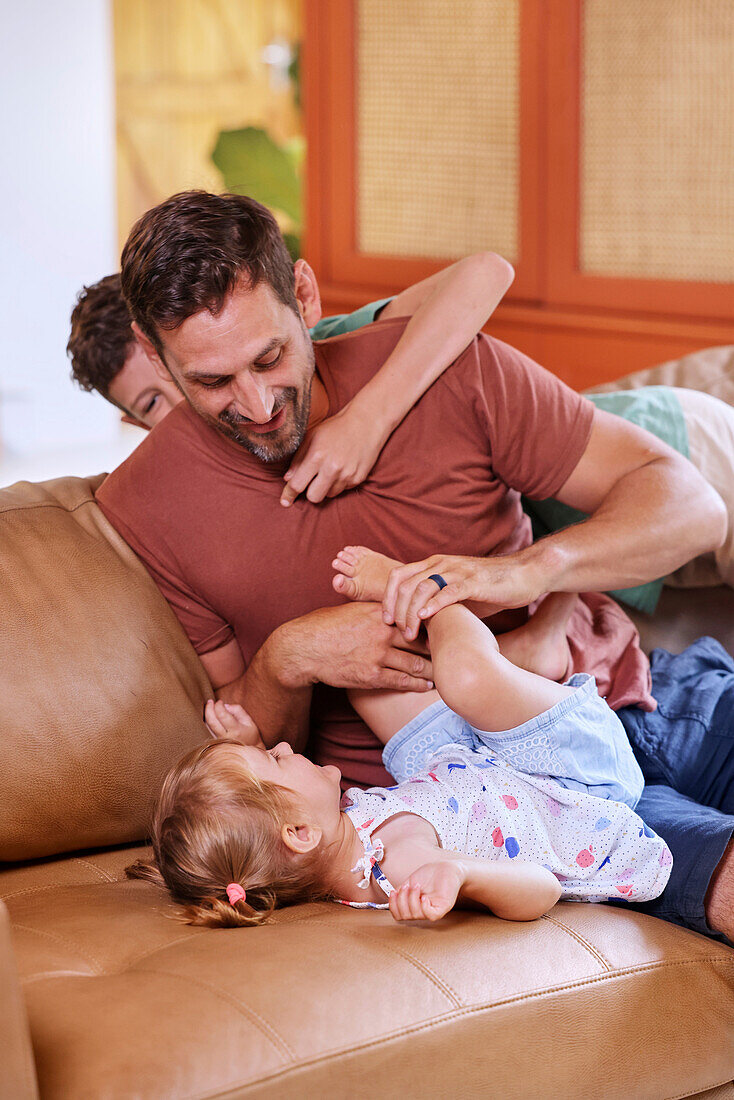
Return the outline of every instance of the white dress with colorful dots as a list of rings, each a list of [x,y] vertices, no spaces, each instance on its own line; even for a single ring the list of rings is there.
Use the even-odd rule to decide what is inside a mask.
[[[633,810],[622,803],[565,787],[552,777],[522,773],[493,752],[476,752],[462,745],[443,745],[425,763],[422,772],[391,788],[348,789],[342,803],[365,846],[367,864],[375,864],[375,851],[381,852],[378,829],[386,820],[406,811],[422,817],[434,827],[443,848],[497,861],[517,860],[543,865],[558,878],[564,899],[597,902],[609,900],[649,901],[661,894],[670,875],[672,856],[665,842],[651,830]]]

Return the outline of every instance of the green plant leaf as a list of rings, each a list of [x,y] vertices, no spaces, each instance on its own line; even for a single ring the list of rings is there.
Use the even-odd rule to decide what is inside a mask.
[[[239,130],[221,131],[212,154],[212,160],[221,173],[227,189],[236,193],[245,194],[273,209],[285,213],[299,228],[302,223],[301,187],[294,161],[294,150],[281,148],[262,128],[247,127]]]
[[[300,249],[301,243],[300,238],[297,234],[286,232],[282,233],[287,248],[292,260],[295,261],[300,258]]]

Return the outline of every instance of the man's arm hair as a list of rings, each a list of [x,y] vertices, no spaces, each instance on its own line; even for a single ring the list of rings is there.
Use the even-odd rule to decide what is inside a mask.
[[[698,555],[720,546],[726,534],[727,516],[722,500],[689,461],[649,432],[620,418],[597,409],[586,451],[556,497],[562,502],[589,514],[589,519],[539,541],[535,547],[553,579],[553,590],[577,591],[604,590],[635,585],[667,574]]]
[[[200,658],[214,689],[216,699],[242,705],[255,722],[267,748],[285,738],[298,752],[304,747],[308,734],[308,723],[312,686],[285,679],[285,667],[279,660],[278,636],[276,631],[260,648],[247,669],[238,642],[234,639]]]

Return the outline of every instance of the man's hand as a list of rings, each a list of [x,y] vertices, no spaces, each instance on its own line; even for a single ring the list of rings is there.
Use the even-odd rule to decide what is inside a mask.
[[[438,554],[417,562],[405,564],[391,571],[383,600],[383,621],[387,624],[394,623],[409,641],[416,638],[422,622],[443,608],[457,602],[470,602],[483,618],[502,610],[527,606],[545,592],[533,566],[534,552],[529,548],[516,554],[486,558],[464,557]],[[439,574],[448,584],[440,591],[435,581],[428,579],[433,574]]]
[[[284,476],[287,482],[280,497],[281,506],[289,506],[304,490],[308,501],[315,503],[331,498],[362,483],[371,471],[389,434],[390,426],[384,427],[376,415],[364,416],[356,404],[350,403],[342,410],[315,427],[305,438]]]
[[[286,739],[296,751],[302,751],[307,741],[312,686],[319,681],[345,688],[380,688],[404,691],[428,691],[433,687],[431,666],[425,646],[414,643],[408,644],[400,633],[382,622],[380,604],[351,603],[338,607],[320,609],[281,625],[265,641],[246,669],[236,639],[203,657],[202,662],[218,695],[217,708],[229,704],[244,704],[248,714],[252,716],[267,747]],[[224,726],[221,709],[213,713]]]
[[[271,660],[280,671],[280,679],[285,687],[301,688],[320,681],[335,687],[382,689],[406,691],[427,691],[433,688],[431,662],[423,655],[425,648],[414,643],[409,647],[401,633],[383,622],[381,605],[374,603],[351,603],[336,607],[319,609],[281,626],[270,638]]]

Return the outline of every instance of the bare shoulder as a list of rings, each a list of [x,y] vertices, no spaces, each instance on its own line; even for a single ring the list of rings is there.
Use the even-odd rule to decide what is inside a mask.
[[[395,887],[400,886],[418,867],[439,857],[442,852],[439,839],[433,826],[424,818],[409,812],[397,814],[387,820],[373,835],[373,840],[379,838],[384,845],[385,855],[381,865],[386,876]]]

